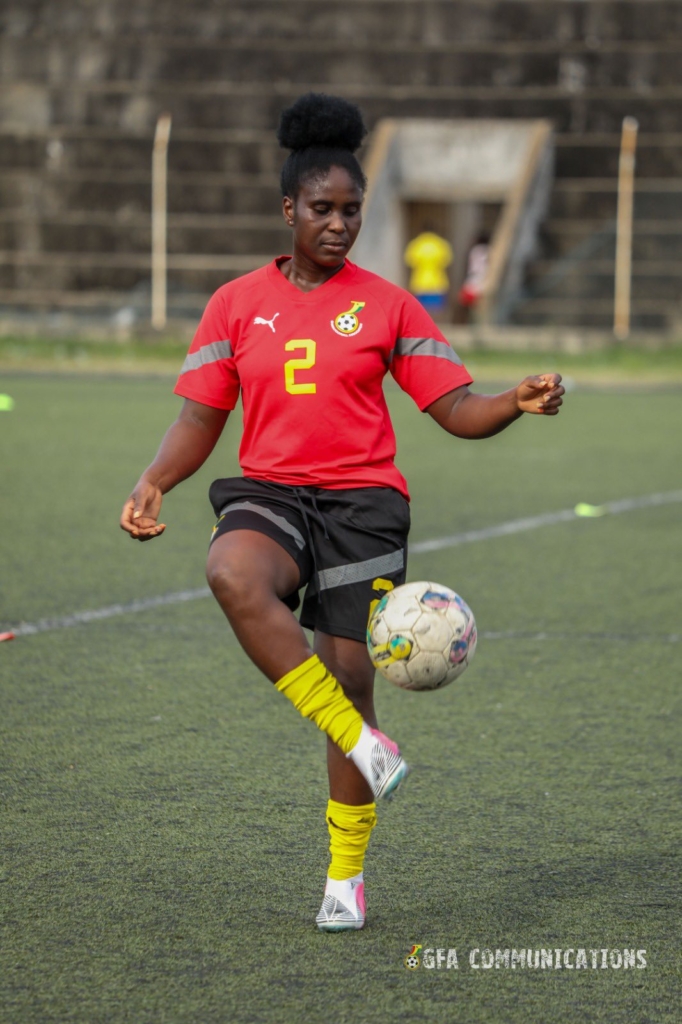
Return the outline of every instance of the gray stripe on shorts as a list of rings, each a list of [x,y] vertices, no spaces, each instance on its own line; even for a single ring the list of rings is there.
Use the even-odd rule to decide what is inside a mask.
[[[211,363],[226,359],[232,358],[233,354],[230,341],[228,340],[221,340],[204,345],[196,351],[187,355],[180,372],[181,375]]]
[[[299,550],[303,550],[305,546],[305,541],[301,533],[290,523],[283,517],[278,515],[267,508],[248,501],[231,503],[221,510],[220,516],[223,516],[233,511],[244,510],[256,513],[268,519],[284,532],[292,536],[298,546]]]
[[[404,567],[404,549],[363,561],[344,565],[320,571],[319,576],[319,582],[320,590],[325,590],[370,579],[380,575],[398,571]]]

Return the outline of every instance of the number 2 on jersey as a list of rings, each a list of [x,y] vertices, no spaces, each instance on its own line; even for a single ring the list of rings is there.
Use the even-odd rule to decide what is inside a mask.
[[[286,391],[291,394],[316,394],[316,383],[295,383],[295,374],[296,370],[306,370],[311,368],[315,365],[316,355],[316,342],[311,339],[293,339],[285,343],[285,350],[289,352],[301,349],[305,351],[305,358],[293,358],[286,361],[284,365],[285,385]]]

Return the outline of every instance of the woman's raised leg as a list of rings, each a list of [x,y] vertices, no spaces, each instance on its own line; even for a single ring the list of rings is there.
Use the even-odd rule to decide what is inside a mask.
[[[210,546],[207,563],[207,578],[212,591],[231,625],[241,645],[254,664],[274,683],[313,655],[305,634],[292,612],[281,599],[296,590],[300,582],[300,572],[292,556],[272,538],[252,530],[234,530],[218,536]]]
[[[246,653],[304,717],[310,718],[357,767],[369,784],[375,798],[389,795],[400,783],[407,769],[396,745],[372,729],[323,660],[311,650],[303,630],[288,607],[280,600],[296,589],[300,581],[299,571],[293,558],[273,539],[256,531],[240,529],[226,532],[215,539],[209,551],[207,577],[212,590]]]

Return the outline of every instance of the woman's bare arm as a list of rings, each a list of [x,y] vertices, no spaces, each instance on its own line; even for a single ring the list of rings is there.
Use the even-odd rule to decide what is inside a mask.
[[[425,409],[439,425],[448,432],[459,437],[473,439],[489,437],[503,430],[525,412],[547,415],[556,415],[562,403],[563,388],[560,374],[544,374],[525,378],[517,387],[496,395],[477,395],[464,386],[447,393]]]
[[[133,538],[143,541],[160,535],[165,529],[165,525],[158,522],[163,495],[199,469],[210,455],[222,432],[229,414],[226,410],[217,409],[186,398],[178,418],[166,432],[154,461],[144,472],[124,506],[120,520],[120,527]]]

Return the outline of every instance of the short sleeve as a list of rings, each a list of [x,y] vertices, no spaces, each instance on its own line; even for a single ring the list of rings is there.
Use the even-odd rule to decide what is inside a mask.
[[[421,305],[413,296],[405,293],[397,336],[395,342],[390,366],[391,374],[402,389],[411,396],[422,412],[433,402],[458,387],[472,383],[473,379],[437,326]]]
[[[181,396],[215,408],[233,410],[239,397],[240,383],[234,357],[233,346],[229,336],[225,298],[220,290],[209,300],[181,370],[174,392]]]

